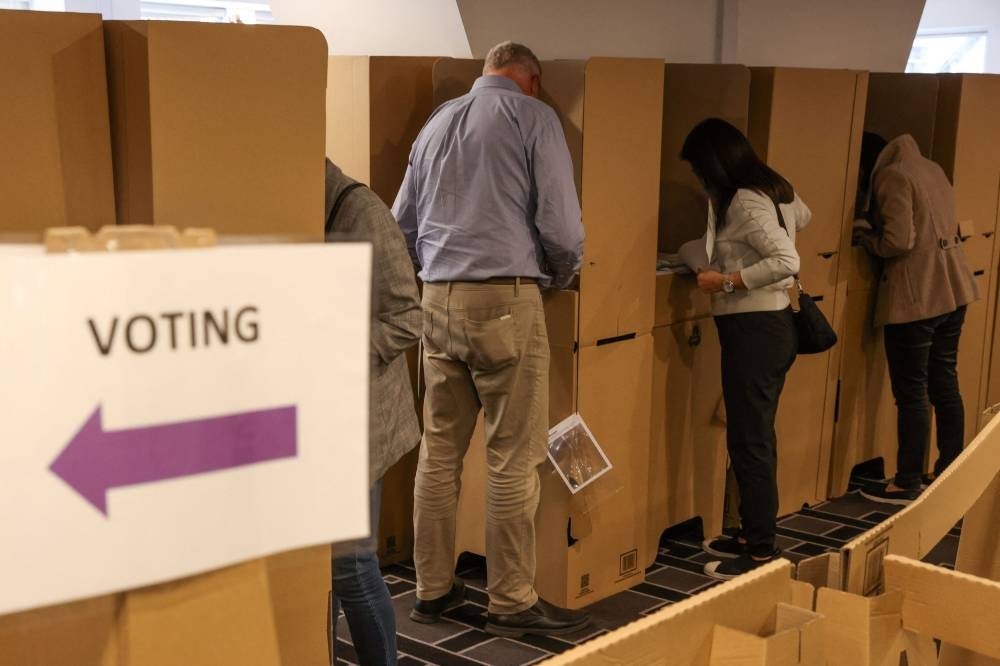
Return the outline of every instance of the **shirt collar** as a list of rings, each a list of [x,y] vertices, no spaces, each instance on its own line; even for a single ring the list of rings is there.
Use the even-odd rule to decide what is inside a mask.
[[[501,88],[520,93],[522,92],[519,86],[512,80],[504,76],[498,75],[481,75],[475,82],[472,87],[472,91],[487,88]]]

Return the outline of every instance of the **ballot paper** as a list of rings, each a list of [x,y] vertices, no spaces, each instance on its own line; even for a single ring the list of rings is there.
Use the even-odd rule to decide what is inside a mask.
[[[572,414],[549,431],[548,458],[572,494],[577,493],[612,469],[612,464],[579,414]]]
[[[681,259],[693,272],[697,273],[704,270],[719,270],[716,266],[710,263],[708,258],[706,238],[702,237],[683,244],[678,252]]]

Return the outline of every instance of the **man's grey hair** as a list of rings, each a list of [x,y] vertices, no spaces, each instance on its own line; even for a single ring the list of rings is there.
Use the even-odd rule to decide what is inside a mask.
[[[486,56],[483,73],[486,74],[492,71],[496,71],[512,65],[520,66],[530,73],[537,76],[541,76],[541,66],[538,59],[529,47],[510,41],[505,41],[493,47]]]

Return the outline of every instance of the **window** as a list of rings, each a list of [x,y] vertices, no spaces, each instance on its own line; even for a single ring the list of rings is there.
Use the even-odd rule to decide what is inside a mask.
[[[268,4],[260,2],[247,2],[223,0],[141,0],[140,5],[140,15],[142,19],[196,21],[218,23],[270,24],[276,22]]]
[[[907,65],[906,72],[919,73],[981,73],[985,71],[987,43],[987,32],[983,30],[965,30],[961,31],[924,31],[917,33]]]

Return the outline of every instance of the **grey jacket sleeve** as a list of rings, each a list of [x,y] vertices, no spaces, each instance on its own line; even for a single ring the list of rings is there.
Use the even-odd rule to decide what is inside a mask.
[[[373,353],[377,355],[383,363],[388,364],[419,341],[422,328],[421,306],[413,267],[407,249],[403,234],[389,210],[379,203],[371,206],[366,210],[373,247],[373,303],[371,341]]]

